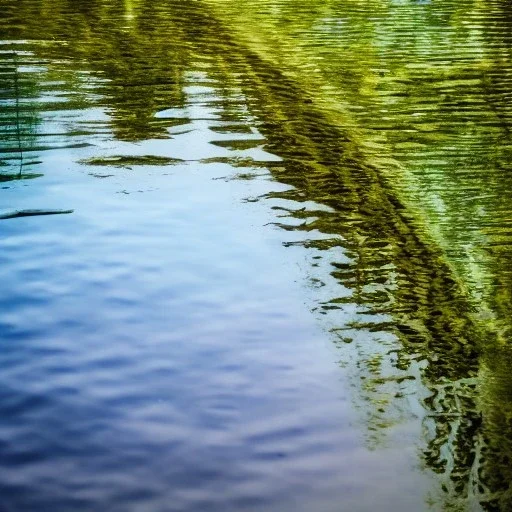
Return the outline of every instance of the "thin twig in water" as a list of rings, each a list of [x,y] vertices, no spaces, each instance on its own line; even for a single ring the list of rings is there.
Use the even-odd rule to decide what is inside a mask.
[[[22,173],[23,161],[23,152],[21,136],[20,115],[19,91],[18,72],[17,52],[15,50],[13,53],[14,67],[14,85],[15,89],[16,111],[16,130],[17,136],[18,146],[20,157],[19,172],[20,177]]]
[[[0,211],[0,220],[7,219],[22,217],[33,216],[51,215],[64,214],[68,214],[73,213],[74,210],[65,210],[43,209],[24,209],[22,210],[14,210],[2,213]]]

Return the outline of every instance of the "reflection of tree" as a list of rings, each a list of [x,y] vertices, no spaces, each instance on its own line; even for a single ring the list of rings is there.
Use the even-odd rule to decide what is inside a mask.
[[[324,304],[324,313],[355,303],[368,323],[338,330],[342,344],[363,329],[376,333],[392,330],[401,343],[388,349],[363,346],[360,390],[369,407],[369,427],[375,431],[394,421],[409,380],[418,371],[429,395],[424,402],[427,443],[424,462],[441,476],[447,495],[446,509],[464,508],[473,500],[488,510],[510,510],[510,394],[503,390],[509,364],[507,341],[510,324],[509,219],[510,205],[508,162],[505,147],[494,153],[495,137],[508,141],[510,110],[499,95],[510,78],[506,67],[499,65],[503,30],[479,31],[467,29],[462,21],[468,10],[452,3],[394,6],[398,21],[385,24],[386,9],[351,10],[346,2],[321,3],[327,8],[337,6],[327,18],[344,20],[337,43],[330,38],[324,46],[313,28],[322,18],[290,15],[290,2],[273,2],[288,13],[282,28],[268,11],[256,13],[252,31],[268,34],[271,44],[255,34],[251,48],[275,62],[281,50],[283,74],[252,55],[246,95],[253,98],[254,111],[265,112],[262,128],[272,151],[284,157],[286,163],[272,168],[278,180],[293,185],[295,190],[277,194],[279,198],[301,202],[314,201],[331,206],[334,210],[290,209],[288,214],[301,223],[282,224],[285,229],[330,234],[328,241],[310,240],[305,244],[325,251],[338,244],[343,246],[352,261],[333,261],[333,276],[352,289],[352,295],[332,299]],[[430,234],[441,244],[451,268],[414,236],[414,219],[399,206],[386,184],[345,134],[332,128],[332,116],[324,118],[311,112],[309,96],[294,88],[294,81],[287,79],[302,61],[305,76],[310,59],[336,83],[328,92],[352,99],[356,107],[375,105],[360,110],[366,139],[378,143],[388,138],[388,146],[413,171],[417,186],[404,191],[416,199],[434,228]],[[380,31],[364,30],[370,51],[356,53],[357,61],[346,54],[353,48],[347,38],[360,38],[361,31],[346,28],[362,19],[373,25],[381,21]],[[368,77],[359,83],[376,84],[379,96],[353,88],[346,67]],[[435,55],[449,46],[460,50],[455,63],[443,64]],[[476,4],[472,15],[481,25],[494,24],[494,17]],[[457,280],[452,278],[452,268],[466,283],[474,304],[468,303]],[[287,68],[285,54],[294,42],[293,68]],[[483,79],[491,61],[495,64],[490,80]],[[403,15],[413,9],[422,9],[426,16]],[[382,82],[372,59],[379,54]],[[379,110],[382,101],[389,102],[384,116]],[[308,3],[308,14],[315,11],[316,2]],[[445,29],[449,22],[455,22],[453,33]],[[425,114],[422,120],[411,115],[417,112]],[[300,76],[299,83],[303,86],[309,79]]]
[[[212,32],[218,34],[222,29],[210,22],[204,24],[205,48],[227,59],[238,59],[237,72],[243,74],[244,91],[255,112],[263,112],[260,129],[268,139],[267,148],[285,159],[270,167],[276,179],[295,188],[272,196],[296,203],[328,205],[330,209],[310,207],[281,210],[281,215],[297,221],[280,223],[283,229],[326,234],[327,238],[313,237],[302,243],[322,253],[341,245],[349,260],[332,260],[333,276],[352,291],[350,296],[333,297],[321,305],[322,312],[333,317],[346,306],[356,306],[363,323],[341,325],[336,330],[342,343],[348,343],[364,330],[386,341],[377,346],[360,345],[360,391],[373,437],[407,413],[406,394],[415,388],[414,383],[418,376],[429,394],[423,403],[427,441],[424,456],[425,464],[443,477],[441,481],[447,493],[446,508],[453,511],[475,500],[488,510],[506,510],[510,471],[505,463],[512,453],[510,446],[503,442],[507,434],[497,436],[494,415],[502,419],[501,404],[510,400],[509,396],[497,393],[489,385],[484,367],[487,354],[495,349],[493,328],[479,321],[461,286],[439,252],[422,243],[428,234],[416,235],[421,228],[401,205],[379,173],[358,150],[358,144],[311,107],[309,98],[285,75],[253,54],[242,55],[239,47],[235,58],[229,48],[235,45],[224,35],[225,44],[212,45]],[[496,459],[497,446],[502,454]]]
[[[73,58],[72,64],[78,70],[83,70],[83,63],[94,70],[100,79],[99,90],[103,95],[101,102],[112,116],[112,123],[116,137],[126,140],[139,140],[154,137],[168,137],[166,127],[171,121],[154,118],[155,111],[183,103],[183,73],[186,67],[189,53],[188,44],[180,35],[180,25],[158,1],[127,2],[123,0],[108,2],[98,0],[91,2],[81,2],[50,0],[33,3],[25,0],[20,0],[19,6],[13,14],[12,25],[23,24],[23,30],[6,28],[7,36],[56,41],[38,49],[39,54],[46,58],[58,60]],[[35,16],[33,10],[38,3],[41,7]]]
[[[168,136],[165,129],[171,121],[154,118],[155,112],[164,108],[183,104],[183,74],[186,69],[187,53],[184,40],[179,36],[180,27],[156,1],[141,2],[135,18],[127,29],[122,25],[105,24],[94,29],[87,50],[93,53],[86,58],[98,63],[107,81],[103,88],[107,104],[111,111],[116,136],[122,139],[133,140]]]
[[[503,348],[490,355],[483,361],[481,371],[483,384],[479,401],[486,422],[485,437],[486,442],[481,449],[481,479],[488,483],[488,488],[492,492],[491,499],[495,510],[512,510],[512,438],[510,434],[512,427],[512,406],[511,402],[512,388],[510,377],[510,370],[512,363],[512,353],[509,348]]]
[[[37,90],[37,84],[27,76],[21,74],[19,70],[19,60],[17,56],[17,51],[15,48],[0,55],[0,106],[0,134],[2,158],[0,160],[0,182],[30,178],[39,176],[32,173],[23,172],[24,160],[24,151],[30,148],[33,143],[38,121],[36,112],[32,105],[26,102],[27,98],[34,97]]]
[[[506,291],[512,289],[509,271],[494,258],[493,251],[507,252],[510,235],[511,144],[512,111],[509,104],[511,48],[505,43],[510,37],[510,14],[502,1],[492,10],[478,1],[465,4],[451,0],[439,2],[403,2],[340,0],[301,2],[297,0],[274,0],[271,9],[261,10],[256,0],[247,0],[243,15],[229,1],[205,0],[239,22],[243,16],[250,16],[254,23],[243,29],[250,35],[240,37],[261,55],[280,64],[286,76],[294,76],[304,88],[322,91],[316,97],[319,105],[333,113],[342,105],[346,111],[340,119],[357,126],[366,158],[376,163],[383,174],[391,176],[408,205],[416,206],[428,223],[430,232],[444,252],[460,278],[467,283],[470,295],[486,320],[494,319],[496,329],[506,336],[510,328],[508,313],[512,299]],[[495,286],[498,273],[500,281],[507,279],[507,286]]]

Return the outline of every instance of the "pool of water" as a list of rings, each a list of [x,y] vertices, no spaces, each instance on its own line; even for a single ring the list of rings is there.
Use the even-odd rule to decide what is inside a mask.
[[[487,169],[496,181],[470,180],[479,165],[494,158],[496,145],[478,135],[487,127],[495,132],[497,123],[454,122],[455,105],[468,100],[465,77],[450,85],[451,109],[434,110],[432,97],[417,111],[418,98],[396,90],[408,81],[421,82],[416,53],[409,54],[414,76],[403,77],[401,52],[393,51],[370,74],[368,25],[379,42],[408,33],[418,9],[433,16],[435,32],[456,19],[453,5],[379,3],[374,19],[357,4],[284,2],[245,3],[246,31],[233,3],[139,0],[75,2],[55,0],[5,0],[0,25],[0,213],[59,210],[69,213],[0,219],[0,341],[0,508],[7,511],[68,510],[151,511],[234,510],[317,511],[506,510],[509,502],[510,409],[506,254],[501,243],[499,260],[476,244],[491,219],[507,235],[506,197],[495,207],[506,173],[501,167]],[[463,133],[480,156],[466,159],[462,185],[452,176]],[[488,18],[478,17],[479,26],[499,19],[496,38],[510,25],[496,7]],[[504,95],[482,111],[507,121]],[[455,61],[443,64],[443,81],[462,72]],[[373,72],[387,76],[383,85],[368,93]],[[442,140],[420,149],[425,131]],[[404,21],[407,31],[385,21],[384,13]],[[346,37],[352,37],[352,60],[343,59]],[[506,63],[493,75],[508,83]],[[439,53],[447,49],[435,39],[427,43]],[[412,126],[400,124],[403,117],[422,120]],[[383,118],[381,101],[394,107]],[[444,164],[430,168],[442,156]]]

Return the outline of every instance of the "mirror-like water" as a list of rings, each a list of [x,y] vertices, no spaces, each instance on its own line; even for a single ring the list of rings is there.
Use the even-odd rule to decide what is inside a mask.
[[[167,511],[239,510],[314,511],[509,510],[512,505],[511,482],[510,302],[508,173],[510,166],[511,19],[505,1],[460,5],[448,0],[438,2],[246,0],[242,4],[225,0],[92,0],[2,0],[0,24],[0,218],[0,241],[0,394],[0,509],[10,511],[52,510]]]

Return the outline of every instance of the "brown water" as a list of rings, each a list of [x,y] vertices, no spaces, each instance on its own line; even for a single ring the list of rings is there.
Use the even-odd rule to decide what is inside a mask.
[[[3,0],[0,9],[0,194],[2,211],[73,209],[73,214],[1,219],[0,418],[1,510],[177,510],[295,510],[314,511],[510,510],[511,436],[510,350],[507,175],[510,165],[510,17],[505,3],[265,1],[126,1]]]

